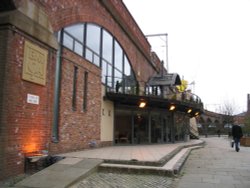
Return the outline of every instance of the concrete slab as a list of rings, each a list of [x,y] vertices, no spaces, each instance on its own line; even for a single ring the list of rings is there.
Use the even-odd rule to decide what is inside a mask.
[[[102,160],[92,159],[80,159],[82,160],[70,158],[68,160],[67,158],[63,160],[27,178],[20,182],[15,185],[17,187],[23,187],[44,188],[61,188],[66,187],[74,183],[78,180],[91,173],[103,162]]]
[[[205,143],[201,140],[191,140],[191,141],[183,143],[150,145],[128,146],[123,146],[107,147],[87,150],[63,154],[59,155],[66,157],[66,158],[51,166],[23,180],[15,185],[17,187],[49,188],[59,188],[68,187],[96,170],[99,165],[102,168],[109,168],[122,170],[126,169],[130,171],[136,170],[142,172],[155,173],[167,175],[172,175],[179,171],[186,159],[190,150],[196,146]],[[170,162],[164,167],[163,165],[168,161]]]
[[[75,152],[60,154],[60,156],[75,158],[84,158],[101,159],[105,161],[113,160],[120,161],[126,161],[135,160],[143,162],[148,161],[153,162],[157,162],[165,158],[168,159],[168,158],[172,158],[171,154],[176,154],[175,150],[179,149],[179,150],[185,147],[200,145],[204,143],[204,141],[200,140],[191,140],[187,142],[183,142],[167,144],[144,145],[122,146],[116,146],[100,148],[86,150]]]
[[[105,169],[112,169],[113,171],[116,169],[120,169],[120,171],[122,171],[126,170],[131,172],[133,171],[138,173],[140,171],[144,173],[148,172],[149,173],[155,173],[167,175],[177,175],[181,170],[181,169],[185,162],[191,150],[201,148],[201,146],[193,146],[195,147],[184,148],[179,151],[171,160],[165,162],[167,163],[163,166],[150,166],[144,165],[120,164],[104,163],[100,165],[101,168]]]

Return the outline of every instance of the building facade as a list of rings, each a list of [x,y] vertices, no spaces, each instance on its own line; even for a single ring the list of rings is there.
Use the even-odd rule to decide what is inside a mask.
[[[173,87],[181,83],[178,74],[170,74],[164,69],[160,60],[151,50],[150,45],[124,4],[121,0],[62,0],[58,1],[36,0],[2,0],[0,6],[0,111],[0,179],[24,173],[24,158],[29,154],[47,152],[51,154],[55,154],[102,146],[121,144],[145,144],[174,142],[187,140],[189,119],[202,112],[203,108],[201,101],[196,95],[175,92]],[[139,103],[144,103],[146,107],[138,107]]]
[[[204,110],[202,114],[197,118],[198,128],[199,134],[202,135],[213,135],[217,134],[219,129],[221,134],[226,134],[231,135],[231,129],[233,124],[237,124],[241,126],[243,129],[243,133],[245,134],[249,134],[249,127],[250,107],[250,94],[247,94],[247,102],[246,107],[247,105],[247,110],[244,112],[235,115],[231,114],[233,112],[227,111],[223,113],[225,114],[213,112],[212,111]],[[235,106],[231,106],[232,110],[234,111]]]

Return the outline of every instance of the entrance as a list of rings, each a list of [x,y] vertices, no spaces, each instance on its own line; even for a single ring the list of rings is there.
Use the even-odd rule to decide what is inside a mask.
[[[114,144],[131,144],[132,142],[132,136],[133,132],[132,127],[133,122],[132,121],[132,111],[124,110],[118,109],[120,110],[115,110],[114,135]]]
[[[133,123],[132,125],[134,129],[133,130],[133,144],[143,144],[150,143],[149,136],[148,115],[149,116],[148,112],[138,111],[134,111],[133,114]]]
[[[171,114],[167,111],[157,110],[151,111],[147,110],[143,110],[123,109],[120,108],[115,110],[114,136],[114,144],[140,144],[161,143],[165,143],[172,142],[174,137],[173,134],[174,130],[173,129],[173,120]]]
[[[171,142],[171,137],[172,139],[171,133],[172,135],[171,127],[171,123],[173,122],[170,115],[165,112],[155,112],[151,113],[151,143],[166,143]]]

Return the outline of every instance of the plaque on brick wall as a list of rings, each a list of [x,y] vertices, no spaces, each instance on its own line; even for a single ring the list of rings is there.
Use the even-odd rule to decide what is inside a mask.
[[[46,74],[48,55],[48,51],[36,45],[31,43],[32,42],[25,41],[24,52],[24,60],[23,65],[22,78],[25,80],[35,83],[43,85],[47,84],[46,83]]]

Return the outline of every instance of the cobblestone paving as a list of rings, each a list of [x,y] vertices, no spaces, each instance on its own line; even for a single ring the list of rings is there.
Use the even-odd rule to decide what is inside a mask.
[[[97,172],[93,174],[82,180],[78,183],[71,187],[72,188],[173,188],[174,183],[174,179],[170,177],[164,176],[145,174],[131,174],[119,173],[121,174],[115,173],[101,172]]]

